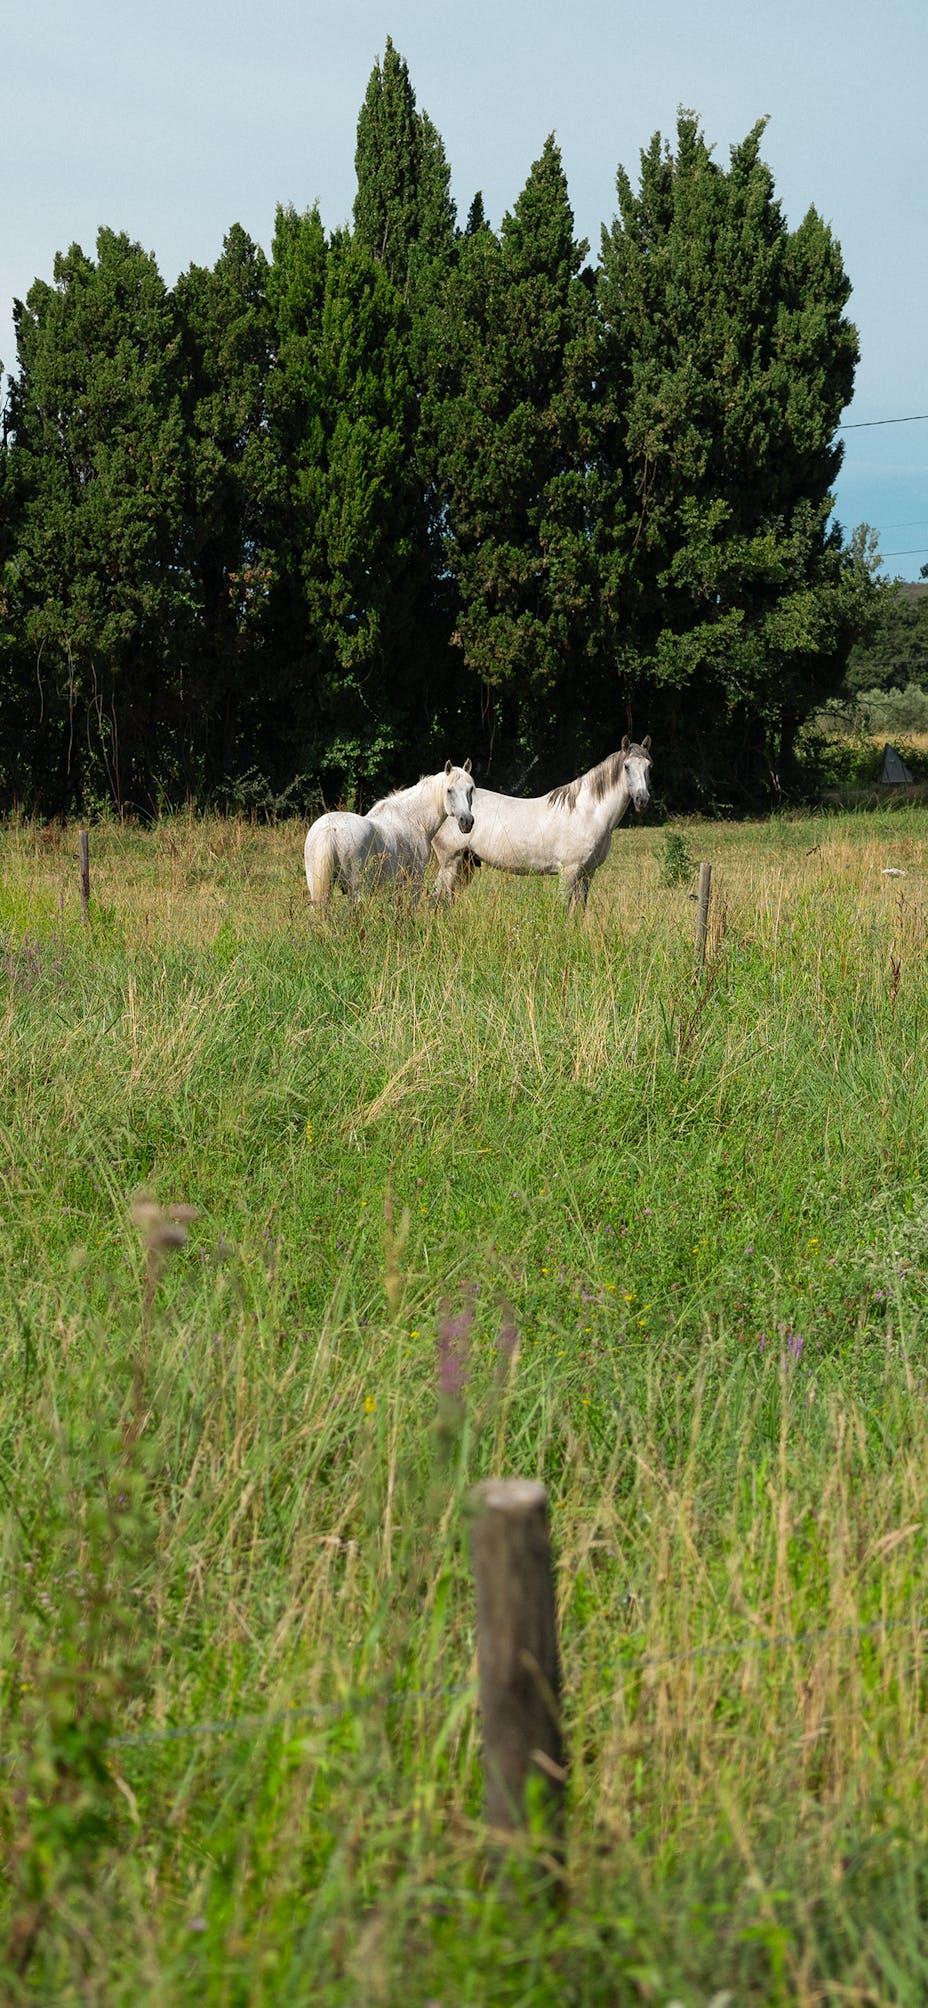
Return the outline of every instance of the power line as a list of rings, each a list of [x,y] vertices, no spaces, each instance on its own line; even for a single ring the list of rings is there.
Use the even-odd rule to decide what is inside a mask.
[[[866,421],[849,422],[838,426],[835,430],[866,429],[877,427],[927,421],[928,413],[908,415],[903,417]]]

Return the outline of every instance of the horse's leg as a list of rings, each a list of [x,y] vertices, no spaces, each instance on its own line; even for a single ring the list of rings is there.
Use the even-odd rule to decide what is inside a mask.
[[[350,846],[346,846],[342,861],[345,889],[352,904],[356,904],[376,890],[383,875],[384,854],[379,833],[373,828],[365,829],[362,822],[360,832],[354,829]]]
[[[421,900],[424,889],[424,879],[422,870],[418,867],[408,867],[399,877],[398,884],[405,903],[411,908],[417,906]]]
[[[367,888],[368,862],[368,854],[365,850],[359,853],[356,849],[346,847],[340,861],[340,882],[343,890],[352,906],[358,903]]]
[[[345,890],[352,905],[357,904],[376,887],[379,875],[369,849],[362,855],[353,855],[350,860],[345,860],[343,867]]]
[[[559,880],[561,894],[568,911],[584,910],[586,904],[589,887],[590,874],[585,866],[562,869]]]
[[[438,869],[434,884],[433,897],[437,900],[444,900],[450,903],[453,899],[465,853],[461,851],[442,856],[438,861]]]

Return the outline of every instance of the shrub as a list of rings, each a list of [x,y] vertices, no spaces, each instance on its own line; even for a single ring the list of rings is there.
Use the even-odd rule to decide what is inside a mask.
[[[669,829],[665,832],[663,852],[660,858],[660,871],[659,882],[662,888],[669,889],[688,883],[695,869],[685,834],[679,830]]]

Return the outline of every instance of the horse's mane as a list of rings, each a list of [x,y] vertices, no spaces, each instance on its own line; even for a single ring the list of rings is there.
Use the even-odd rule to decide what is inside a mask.
[[[549,793],[547,800],[550,807],[565,807],[569,812],[575,809],[581,790],[588,788],[596,801],[601,801],[618,784],[625,759],[632,753],[642,753],[641,746],[634,745],[624,751],[619,750],[610,754],[599,764],[571,782],[561,785]]]
[[[376,811],[381,810],[401,796],[411,794],[423,784],[434,777],[424,774],[415,782],[396,787],[385,796],[377,800],[366,813],[368,818],[374,815]]]

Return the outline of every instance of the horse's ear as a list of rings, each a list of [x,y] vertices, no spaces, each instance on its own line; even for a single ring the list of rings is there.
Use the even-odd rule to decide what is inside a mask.
[[[650,751],[651,743],[651,735],[647,734],[641,743],[643,751],[648,752]]]
[[[470,774],[472,770],[472,765],[471,760],[469,757],[464,764],[463,771],[468,774]]]
[[[450,776],[453,770],[450,758],[448,760],[447,758],[444,772],[446,777]]]
[[[621,744],[621,751],[623,754],[627,754],[630,748],[630,740],[627,734],[623,736]]]

